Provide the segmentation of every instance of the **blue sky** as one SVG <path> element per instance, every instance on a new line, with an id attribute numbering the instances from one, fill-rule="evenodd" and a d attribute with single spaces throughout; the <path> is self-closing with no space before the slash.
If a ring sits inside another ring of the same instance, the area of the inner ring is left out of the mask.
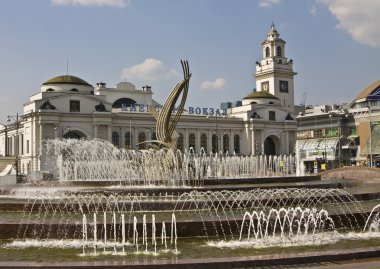
<path id="1" fill-rule="evenodd" d="M 69 61 L 69 74 L 79 76 L 93 85 L 101 81 L 106 82 L 108 86 L 114 86 L 125 79 L 140 88 L 146 84 L 151 85 L 156 100 L 162 103 L 173 87 L 181 78 L 180 59 L 188 59 L 192 75 L 187 106 L 218 107 L 221 102 L 240 100 L 255 87 L 254 73 L 256 61 L 261 59 L 261 45 L 273 21 L 282 38 L 287 42 L 286 53 L 287 57 L 294 60 L 294 69 L 298 74 L 295 79 L 295 104 L 300 103 L 303 92 L 307 92 L 306 104 L 314 104 L 350 102 L 362 89 L 380 78 L 380 30 L 379 26 L 380 1 L 372 0 L 205 0 L 0 0 L 0 35 L 0 71 L 2 82 L 0 89 L 0 123 L 4 122 L 7 115 L 22 111 L 22 104 L 28 101 L 29 97 L 38 92 L 41 84 L 52 77 L 66 74 L 66 62 Z"/>

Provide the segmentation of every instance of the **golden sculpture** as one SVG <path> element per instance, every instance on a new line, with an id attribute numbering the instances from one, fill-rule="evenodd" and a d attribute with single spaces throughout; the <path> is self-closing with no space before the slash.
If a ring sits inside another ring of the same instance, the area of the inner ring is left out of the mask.
<path id="1" fill-rule="evenodd" d="M 184 109 L 185 104 L 188 92 L 189 85 L 189 81 L 191 77 L 191 74 L 189 70 L 189 66 L 187 61 L 181 61 L 182 66 L 184 79 L 174 87 L 161 110 L 158 112 L 155 108 L 151 106 L 149 110 L 152 115 L 157 121 L 156 126 L 156 140 L 148 140 L 141 143 L 156 143 L 164 147 L 172 149 L 176 149 L 176 142 L 179 136 L 175 129 L 177 124 Z M 174 115 L 173 114 L 174 109 L 177 102 L 182 93 L 182 97 L 180 103 Z"/>

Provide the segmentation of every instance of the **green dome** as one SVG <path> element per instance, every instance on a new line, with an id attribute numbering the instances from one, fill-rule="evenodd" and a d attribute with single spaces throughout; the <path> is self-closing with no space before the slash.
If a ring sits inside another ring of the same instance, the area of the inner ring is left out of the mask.
<path id="1" fill-rule="evenodd" d="M 245 99 L 249 99 L 262 98 L 277 99 L 279 99 L 270 93 L 265 91 L 257 91 L 259 92 L 254 92 L 250 94 L 243 98 Z"/>
<path id="2" fill-rule="evenodd" d="M 82 85 L 91 86 L 89 83 L 82 79 L 78 77 L 69 75 L 64 75 L 62 76 L 58 76 L 51 79 L 50 79 L 42 84 L 42 85 L 59 84 L 67 84 Z"/>

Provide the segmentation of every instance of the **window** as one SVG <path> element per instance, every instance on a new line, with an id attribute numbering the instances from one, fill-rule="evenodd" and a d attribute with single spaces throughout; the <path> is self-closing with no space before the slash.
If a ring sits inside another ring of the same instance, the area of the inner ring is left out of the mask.
<path id="1" fill-rule="evenodd" d="M 287 93 L 288 93 L 288 81 L 280 80 L 279 83 L 280 92 Z"/>
<path id="2" fill-rule="evenodd" d="M 280 46 L 277 46 L 277 50 L 276 48 L 277 52 L 277 56 L 282 57 L 282 50 Z"/>
<path id="3" fill-rule="evenodd" d="M 191 148 L 195 149 L 195 136 L 194 134 L 190 134 L 189 137 L 189 148 Z"/>
<path id="4" fill-rule="evenodd" d="M 270 48 L 268 47 L 266 47 L 265 52 L 265 56 L 266 58 L 270 57 Z"/>
<path id="5" fill-rule="evenodd" d="M 49 88 L 45 91 L 48 92 L 54 92 L 54 89 L 50 88 Z"/>
<path id="6" fill-rule="evenodd" d="M 130 149 L 132 149 L 132 136 L 130 132 L 126 132 L 125 135 L 125 148 Z"/>
<path id="7" fill-rule="evenodd" d="M 119 133 L 117 132 L 112 132 L 112 143 L 115 147 L 119 147 Z"/>
<path id="8" fill-rule="evenodd" d="M 338 136 L 338 130 L 337 128 L 333 128 L 331 129 L 327 129 L 326 132 L 326 136 L 329 137 L 334 137 Z"/>
<path id="9" fill-rule="evenodd" d="M 78 92 L 78 89 L 74 88 L 69 91 Z"/>
<path id="10" fill-rule="evenodd" d="M 239 135 L 235 135 L 234 138 L 234 152 L 236 153 L 240 153 L 240 137 Z"/>
<path id="11" fill-rule="evenodd" d="M 177 149 L 181 150 L 183 153 L 184 149 L 184 137 L 182 133 L 179 133 L 179 136 L 177 140 Z"/>
<path id="12" fill-rule="evenodd" d="M 322 130 L 323 129 L 317 129 L 313 131 L 313 136 L 314 138 L 318 138 L 323 137 Z M 327 136 L 329 136 L 328 134 Z"/>
<path id="13" fill-rule="evenodd" d="M 224 134 L 223 137 L 223 152 L 225 153 L 229 151 L 229 136 L 226 134 Z"/>
<path id="14" fill-rule="evenodd" d="M 19 151 L 21 154 L 22 156 L 24 153 L 24 135 L 22 134 L 21 133 L 20 138 L 19 144 L 21 148 Z"/>
<path id="15" fill-rule="evenodd" d="M 271 121 L 275 121 L 276 120 L 276 116 L 275 111 L 269 111 L 269 120 Z"/>
<path id="16" fill-rule="evenodd" d="M 80 101 L 78 100 L 70 100 L 70 112 L 80 112 Z"/>
<path id="17" fill-rule="evenodd" d="M 357 135 L 357 131 L 356 127 L 349 127 L 349 135 Z"/>
<path id="18" fill-rule="evenodd" d="M 145 132 L 140 132 L 138 136 L 138 141 L 139 145 L 138 146 L 139 149 L 146 149 L 146 144 L 141 142 L 147 141 L 146 140 L 146 136 Z"/>
<path id="19" fill-rule="evenodd" d="M 207 143 L 208 141 L 207 136 L 206 134 L 202 134 L 201 137 L 201 149 L 202 147 L 207 154 Z"/>

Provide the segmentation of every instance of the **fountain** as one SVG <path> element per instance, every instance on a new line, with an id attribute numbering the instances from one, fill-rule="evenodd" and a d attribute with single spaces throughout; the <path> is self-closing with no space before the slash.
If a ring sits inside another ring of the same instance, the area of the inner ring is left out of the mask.
<path id="1" fill-rule="evenodd" d="M 33 255 L 44 257 L 45 253 L 54 253 L 53 261 L 82 261 L 154 262 L 169 262 L 173 258 L 179 260 L 190 257 L 195 261 L 199 258 L 216 258 L 221 255 L 233 256 L 236 262 L 240 257 L 255 254 L 267 254 L 272 252 L 287 253 L 297 252 L 299 248 L 315 251 L 321 251 L 321 245 L 330 248 L 343 245 L 349 250 L 354 245 L 365 246 L 367 241 L 374 242 L 380 237 L 378 230 L 380 206 L 373 195 L 365 193 L 351 181 L 331 181 L 323 182 L 317 177 L 293 177 L 295 169 L 293 157 L 240 156 L 224 154 L 208 155 L 191 151 L 183 153 L 172 150 L 149 150 L 140 152 L 117 149 L 109 143 L 101 140 L 50 140 L 45 143 L 45 168 L 55 180 L 20 186 L 1 190 L 0 203 L 1 218 L 0 227 L 0 257 L 4 260 L 30 261 Z M 31 253 L 19 258 L 18 249 Z M 286 165 L 280 166 L 280 161 Z"/>
<path id="2" fill-rule="evenodd" d="M 150 111 L 157 120 L 157 140 L 148 142 L 158 145 L 156 149 L 136 151 L 115 148 L 111 143 L 97 139 L 91 140 L 63 140 L 55 139 L 45 141 L 41 157 L 42 167 L 49 179 L 0 189 L 0 267 L 30 268 L 30 266 L 50 266 L 57 262 L 60 267 L 129 266 L 200 268 L 213 267 L 235 268 L 347 259 L 378 256 L 380 252 L 379 233 L 380 208 L 378 187 L 366 188 L 351 180 L 321 180 L 319 176 L 301 176 L 294 156 L 239 156 L 233 153 L 206 154 L 203 150 L 196 152 L 192 149 L 182 152 L 175 149 L 175 126 L 178 121 L 186 99 L 190 74 L 187 62 L 182 62 L 184 80 L 175 87 L 161 111 Z M 182 92 L 179 110 L 171 117 L 174 105 Z"/>

